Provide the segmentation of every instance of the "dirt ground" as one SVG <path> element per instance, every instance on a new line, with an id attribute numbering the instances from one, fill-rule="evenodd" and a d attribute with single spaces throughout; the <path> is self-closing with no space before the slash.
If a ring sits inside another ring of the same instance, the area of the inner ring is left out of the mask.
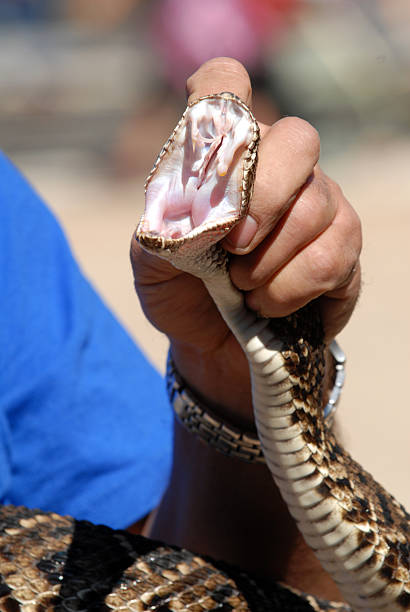
<path id="1" fill-rule="evenodd" d="M 410 184 L 408 177 L 409 141 L 399 140 L 388 145 L 372 143 L 325 161 L 324 168 L 341 184 L 346 195 L 358 210 L 363 222 L 364 236 L 362 297 L 352 320 L 339 339 L 348 357 L 347 381 L 339 409 L 341 426 L 345 443 L 354 456 L 404 503 L 410 506 L 409 470 L 410 464 L 410 403 L 407 385 L 410 375 L 410 327 L 408 318 L 410 310 L 409 265 L 410 257 Z M 143 179 L 119 181 L 102 174 L 85 173 L 81 168 L 81 160 L 69 170 L 64 170 L 64 163 L 53 169 L 39 157 L 28 160 L 22 156 L 17 162 L 60 219 L 85 273 L 145 352 L 147 356 L 160 370 L 164 370 L 164 357 L 167 345 L 166 339 L 146 321 L 134 294 L 128 256 L 130 237 L 143 207 Z"/>

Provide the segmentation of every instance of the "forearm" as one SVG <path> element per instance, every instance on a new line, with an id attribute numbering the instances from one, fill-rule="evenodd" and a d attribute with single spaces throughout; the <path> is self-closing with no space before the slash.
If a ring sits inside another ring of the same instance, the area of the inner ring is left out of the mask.
<path id="1" fill-rule="evenodd" d="M 247 359 L 234 338 L 230 334 L 217 351 L 202 351 L 193 346 L 181 344 L 175 341 L 171 343 L 171 354 L 177 370 L 181 375 L 188 386 L 198 398 L 220 418 L 245 431 L 256 431 L 253 416 L 250 377 Z"/>

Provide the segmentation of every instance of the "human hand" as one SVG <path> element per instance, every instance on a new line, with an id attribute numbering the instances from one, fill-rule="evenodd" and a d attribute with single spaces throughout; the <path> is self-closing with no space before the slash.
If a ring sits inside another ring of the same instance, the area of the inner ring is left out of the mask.
<path id="1" fill-rule="evenodd" d="M 360 271 L 358 262 L 361 245 L 360 222 L 338 186 L 325 175 L 317 165 L 320 145 L 316 130 L 306 122 L 297 118 L 284 118 L 271 127 L 261 124 L 261 138 L 253 198 L 248 216 L 225 239 L 223 245 L 232 252 L 231 277 L 236 286 L 245 291 L 248 306 L 266 316 L 286 316 L 315 298 L 320 298 L 325 335 L 328 341 L 341 330 L 351 316 L 360 288 Z M 180 372 L 196 393 L 239 425 L 249 424 L 252 420 L 248 366 L 242 351 L 220 316 L 201 281 L 175 269 L 169 263 L 142 251 L 134 239 L 131 255 L 137 291 L 146 314 L 153 324 L 169 336 L 175 361 Z M 188 81 L 187 86 L 190 101 L 207 94 L 228 91 L 235 93 L 251 107 L 251 89 L 248 75 L 241 64 L 225 57 L 206 62 Z"/>

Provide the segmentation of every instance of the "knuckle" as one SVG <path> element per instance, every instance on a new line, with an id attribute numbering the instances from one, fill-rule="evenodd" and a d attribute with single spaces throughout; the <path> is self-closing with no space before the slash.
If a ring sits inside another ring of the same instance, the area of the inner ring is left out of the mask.
<path id="1" fill-rule="evenodd" d="M 246 298 L 247 305 L 253 310 L 257 311 L 261 317 L 282 317 L 290 314 L 299 308 L 300 304 L 298 298 L 293 292 L 289 292 L 288 288 L 286 284 L 280 283 L 270 282 L 263 287 L 247 293 Z"/>
<path id="2" fill-rule="evenodd" d="M 318 131 L 307 121 L 298 117 L 286 117 L 280 120 L 289 131 L 291 133 L 296 146 L 305 151 L 314 159 L 316 163 L 320 155 L 320 139 Z"/>
<path id="3" fill-rule="evenodd" d="M 341 232 L 345 246 L 347 245 L 353 254 L 353 257 L 357 260 L 360 255 L 362 247 L 362 227 L 360 218 L 355 210 L 344 196 L 340 189 L 341 197 L 338 208 L 338 219 Z"/>
<path id="4" fill-rule="evenodd" d="M 346 259 L 337 247 L 331 248 L 327 245 L 316 244 L 312 244 L 309 250 L 309 269 L 313 283 L 323 291 L 327 291 L 332 289 L 339 285 L 344 279 L 346 275 Z"/>
<path id="5" fill-rule="evenodd" d="M 270 287 L 269 297 L 274 306 L 277 313 L 281 313 L 281 316 L 285 316 L 294 310 L 294 304 L 297 298 L 294 294 L 289 292 L 287 285 L 284 283 L 278 284 L 275 286 L 273 282 Z"/>
<path id="6" fill-rule="evenodd" d="M 304 227 L 310 228 L 312 232 L 317 228 L 321 231 L 331 223 L 335 216 L 336 212 L 336 208 L 332 199 L 329 195 L 326 185 L 320 180 L 314 181 L 304 189 L 300 195 L 298 203 L 298 212 Z"/>
<path id="7" fill-rule="evenodd" d="M 359 216 L 353 207 L 348 203 L 349 227 L 349 231 L 350 241 L 352 245 L 356 252 L 356 258 L 359 256 L 362 248 L 362 226 L 361 221 Z"/>
<path id="8" fill-rule="evenodd" d="M 296 242 L 302 231 L 305 240 L 311 240 L 323 229 L 322 216 L 322 211 L 315 197 L 311 194 L 305 193 L 299 200 L 295 209 L 295 216 L 292 228 L 292 236 Z"/>

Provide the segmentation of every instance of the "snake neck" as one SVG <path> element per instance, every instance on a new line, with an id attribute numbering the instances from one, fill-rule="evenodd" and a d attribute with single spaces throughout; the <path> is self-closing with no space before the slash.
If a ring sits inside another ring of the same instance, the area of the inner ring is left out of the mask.
<path id="1" fill-rule="evenodd" d="M 278 488 L 307 543 L 315 552 L 325 569 L 333 578 L 355 612 L 402 612 L 410 609 L 409 588 L 409 570 L 408 513 L 373 478 L 344 451 L 324 422 L 322 404 L 324 374 L 325 370 L 323 336 L 317 304 L 313 303 L 287 318 L 274 320 L 259 318 L 245 307 L 236 290 L 236 302 L 226 308 L 229 283 L 227 279 L 207 286 L 247 356 L 251 373 L 253 404 L 256 424 L 267 464 Z"/>

